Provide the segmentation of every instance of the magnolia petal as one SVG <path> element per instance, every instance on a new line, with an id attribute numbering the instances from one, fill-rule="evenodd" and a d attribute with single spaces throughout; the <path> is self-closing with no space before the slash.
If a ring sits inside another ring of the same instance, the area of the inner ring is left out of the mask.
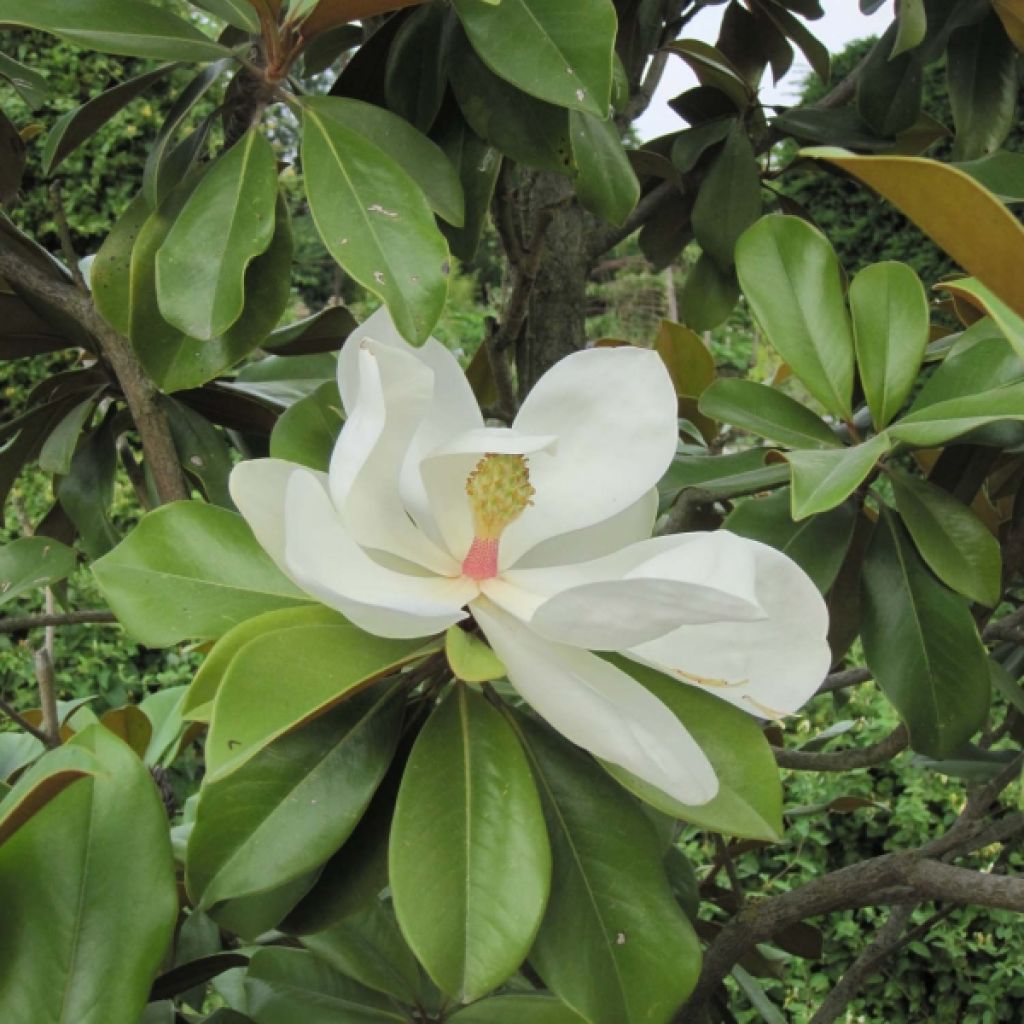
<path id="1" fill-rule="evenodd" d="M 289 479 L 295 472 L 305 472 L 326 483 L 326 476 L 285 460 L 265 458 L 243 461 L 234 466 L 229 477 L 229 489 L 232 500 L 252 530 L 258 542 L 280 568 L 287 573 L 285 562 L 285 496 Z"/>
<path id="2" fill-rule="evenodd" d="M 367 631 L 384 637 L 403 638 L 434 635 L 466 617 L 461 608 L 478 592 L 475 583 L 462 577 L 414 576 L 398 572 L 370 558 L 346 530 L 321 480 L 312 472 L 301 470 L 288 477 L 285 498 L 285 563 L 288 574 L 299 586 Z"/>
<path id="3" fill-rule="evenodd" d="M 527 569 L 570 564 L 595 559 L 651 537 L 657 516 L 659 498 L 657 488 L 652 488 L 637 501 L 609 519 L 585 528 L 553 537 L 536 545 L 514 564 L 513 569 Z"/>
<path id="4" fill-rule="evenodd" d="M 529 549 L 545 540 L 607 520 L 635 503 L 659 481 L 675 454 L 678 437 L 676 393 L 661 358 L 652 351 L 626 346 L 579 351 L 560 361 L 541 378 L 526 399 L 513 425 L 517 432 L 534 435 L 552 434 L 559 439 L 556 450 L 537 453 L 530 461 L 531 481 L 536 489 L 533 506 L 508 528 L 502 539 L 501 567 L 513 566 Z"/>
<path id="5" fill-rule="evenodd" d="M 814 584 L 791 559 L 769 546 L 750 540 L 741 540 L 754 554 L 756 569 L 756 596 L 767 617 L 756 621 L 738 623 L 722 622 L 684 625 L 660 638 L 623 652 L 687 683 L 707 686 L 717 696 L 759 717 L 777 717 L 795 712 L 812 696 L 828 672 L 832 656 L 827 641 L 828 619 L 826 604 Z"/>
<path id="6" fill-rule="evenodd" d="M 710 762 L 679 720 L 645 688 L 616 667 L 588 652 L 545 640 L 485 598 L 473 602 L 470 608 L 499 659 L 505 664 L 512 684 L 533 709 L 568 739 L 598 757 L 621 766 L 681 802 L 692 805 L 708 802 L 717 794 L 718 783 Z"/>
<path id="7" fill-rule="evenodd" d="M 432 399 L 435 378 L 429 368 L 404 350 L 367 340 L 360 342 L 354 358 L 359 381 L 358 396 L 332 454 L 330 466 L 330 493 L 335 506 L 340 511 L 347 530 L 360 546 L 383 550 L 415 562 L 439 574 L 457 573 L 457 563 L 418 529 L 406 510 L 399 493 L 399 472 Z"/>
<path id="8" fill-rule="evenodd" d="M 421 463 L 420 470 L 429 500 L 431 511 L 448 551 L 461 563 L 472 542 L 474 530 L 470 503 L 466 491 L 467 478 L 485 454 L 518 454 L 533 457 L 539 452 L 554 449 L 558 439 L 550 435 L 531 436 L 506 428 L 480 428 L 467 431 L 451 439 Z"/>
<path id="9" fill-rule="evenodd" d="M 348 337 L 340 353 L 338 370 L 339 388 L 344 406 L 350 412 L 356 408 L 361 388 L 358 370 L 358 354 L 364 341 L 371 340 L 378 344 L 410 355 L 432 374 L 431 397 L 410 443 L 399 473 L 399 491 L 407 509 L 420 526 L 436 543 L 440 543 L 440 536 L 431 516 L 425 488 L 419 472 L 419 465 L 423 458 L 457 434 L 483 426 L 483 418 L 472 390 L 454 355 L 441 343 L 432 337 L 421 347 L 410 346 L 399 334 L 386 308 L 382 306 Z"/>

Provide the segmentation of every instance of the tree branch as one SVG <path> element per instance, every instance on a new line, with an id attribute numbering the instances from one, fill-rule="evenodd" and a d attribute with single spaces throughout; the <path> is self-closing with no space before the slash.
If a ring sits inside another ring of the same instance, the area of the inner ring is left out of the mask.
<path id="1" fill-rule="evenodd" d="M 26 631 L 32 629 L 94 623 L 109 624 L 117 621 L 112 612 L 101 609 L 91 609 L 62 613 L 53 613 L 0 618 L 0 634 L 8 634 Z"/>
<path id="2" fill-rule="evenodd" d="M 49 302 L 82 324 L 96 339 L 119 384 L 139 433 L 156 490 L 162 502 L 187 499 L 189 494 L 166 416 L 159 403 L 159 393 L 134 354 L 128 341 L 102 318 L 88 297 L 82 294 L 71 284 L 51 278 L 6 248 L 0 248 L 0 275 L 13 284 Z"/>
<path id="3" fill-rule="evenodd" d="M 49 745 L 49 739 L 46 733 L 36 727 L 29 722 L 11 705 L 4 699 L 0 697 L 0 711 L 23 730 L 34 737 L 45 745 Z"/>
<path id="4" fill-rule="evenodd" d="M 776 762 L 780 767 L 794 770 L 828 772 L 844 772 L 869 767 L 887 762 L 907 748 L 909 739 L 906 728 L 901 724 L 888 736 L 878 742 L 865 747 L 826 752 L 816 752 L 784 749 L 779 747 L 772 747 Z"/>
<path id="5" fill-rule="evenodd" d="M 661 208 L 673 195 L 680 192 L 678 185 L 674 181 L 666 180 L 657 185 L 641 198 L 623 224 L 600 233 L 592 240 L 588 248 L 588 258 L 593 261 L 625 239 L 657 214 Z"/>

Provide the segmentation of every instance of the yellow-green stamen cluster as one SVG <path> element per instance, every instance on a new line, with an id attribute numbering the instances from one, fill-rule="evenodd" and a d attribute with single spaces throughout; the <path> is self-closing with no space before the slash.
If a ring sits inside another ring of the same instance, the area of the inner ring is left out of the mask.
<path id="1" fill-rule="evenodd" d="M 476 537 L 482 540 L 494 540 L 531 505 L 535 489 L 530 482 L 527 459 L 521 455 L 488 453 L 478 463 L 467 479 L 466 491 L 471 503 Z"/>

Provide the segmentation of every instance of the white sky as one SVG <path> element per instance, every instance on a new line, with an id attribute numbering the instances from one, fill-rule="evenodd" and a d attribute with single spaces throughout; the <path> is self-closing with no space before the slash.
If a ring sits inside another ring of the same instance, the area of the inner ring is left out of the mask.
<path id="1" fill-rule="evenodd" d="M 850 41 L 867 36 L 880 34 L 893 19 L 893 3 L 886 3 L 870 17 L 860 13 L 858 0 L 822 0 L 825 17 L 805 24 L 834 53 Z M 698 85 L 696 77 L 681 58 L 670 55 L 668 67 L 651 105 L 635 126 L 641 139 L 649 139 L 684 128 L 686 123 L 667 105 L 667 101 L 685 90 Z M 764 102 L 792 103 L 798 93 L 800 83 L 810 70 L 800 51 L 796 50 L 793 66 L 776 87 L 772 84 L 770 68 L 766 72 L 761 91 Z M 713 44 L 716 40 L 724 6 L 705 7 L 686 27 L 681 38 L 695 38 Z"/>

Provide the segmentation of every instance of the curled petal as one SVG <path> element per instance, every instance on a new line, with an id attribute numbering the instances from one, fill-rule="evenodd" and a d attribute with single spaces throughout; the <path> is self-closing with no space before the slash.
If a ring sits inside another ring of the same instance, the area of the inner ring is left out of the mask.
<path id="1" fill-rule="evenodd" d="M 289 479 L 297 472 L 307 473 L 326 486 L 327 474 L 318 473 L 285 460 L 265 458 L 243 461 L 234 466 L 229 477 L 229 491 L 236 506 L 252 530 L 259 544 L 271 557 L 280 569 L 287 573 L 285 561 L 285 496 Z"/>
<path id="2" fill-rule="evenodd" d="M 731 543 L 745 545 L 754 555 L 756 576 L 756 598 L 768 617 L 744 623 L 720 622 L 684 625 L 660 638 L 634 647 L 624 653 L 688 683 L 707 686 L 714 694 L 759 717 L 777 717 L 795 712 L 813 695 L 827 673 L 832 656 L 827 641 L 828 619 L 826 604 L 814 584 L 790 558 L 766 545 L 719 531 L 711 536 L 732 537 Z"/>
<path id="3" fill-rule="evenodd" d="M 530 462 L 531 480 L 537 491 L 533 506 L 507 530 L 502 542 L 502 568 L 514 565 L 526 552 L 544 540 L 603 522 L 637 502 L 658 482 L 672 460 L 678 441 L 677 400 L 668 372 L 657 353 L 637 348 L 591 349 L 568 356 L 547 372 L 527 397 L 513 425 L 517 432 L 533 435 L 553 435 L 559 439 L 556 450 L 538 453 Z"/>
<path id="4" fill-rule="evenodd" d="M 285 544 L 284 569 L 300 587 L 365 630 L 380 636 L 399 638 L 434 635 L 466 617 L 461 608 L 476 594 L 476 585 L 462 577 L 412 576 L 384 566 L 369 557 L 346 530 L 322 482 L 315 474 L 301 469 L 288 477 L 284 499 Z"/>
<path id="5" fill-rule="evenodd" d="M 471 611 L 506 668 L 512 685 L 538 713 L 569 740 L 605 760 L 621 766 L 681 802 L 693 805 L 707 802 L 717 794 L 718 783 L 710 762 L 677 718 L 645 688 L 616 667 L 588 652 L 546 640 L 484 598 L 472 603 Z"/>

